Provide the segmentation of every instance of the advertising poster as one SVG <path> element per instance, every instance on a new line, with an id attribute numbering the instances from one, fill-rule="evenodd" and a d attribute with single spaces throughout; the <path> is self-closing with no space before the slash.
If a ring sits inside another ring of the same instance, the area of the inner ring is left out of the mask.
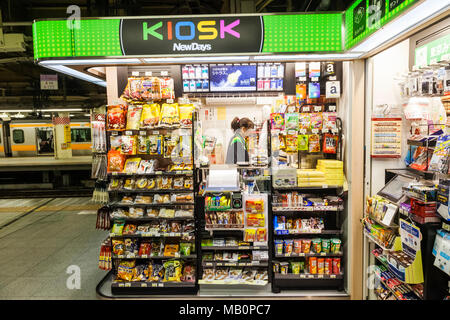
<path id="1" fill-rule="evenodd" d="M 224 65 L 222 66 L 211 66 L 210 73 L 210 88 L 211 92 L 227 92 L 250 91 L 256 91 L 256 80 L 257 70 L 256 65 Z"/>

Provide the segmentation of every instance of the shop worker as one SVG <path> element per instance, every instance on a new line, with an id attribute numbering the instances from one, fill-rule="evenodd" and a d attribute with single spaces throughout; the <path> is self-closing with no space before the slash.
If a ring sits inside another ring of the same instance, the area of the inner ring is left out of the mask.
<path id="1" fill-rule="evenodd" d="M 233 129 L 234 133 L 233 137 L 232 137 L 228 146 L 226 161 L 227 164 L 235 164 L 239 162 L 249 162 L 249 156 L 244 137 L 248 134 L 248 130 L 252 129 L 254 128 L 254 124 L 250 119 L 246 118 L 241 118 L 235 117 L 231 124 L 231 128 Z"/>

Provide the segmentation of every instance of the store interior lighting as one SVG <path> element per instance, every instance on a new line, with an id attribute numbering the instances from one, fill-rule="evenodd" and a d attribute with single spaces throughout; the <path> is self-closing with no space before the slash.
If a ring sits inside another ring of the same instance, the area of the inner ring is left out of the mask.
<path id="1" fill-rule="evenodd" d="M 39 63 L 44 66 L 63 65 L 106 65 L 111 64 L 109 65 L 122 64 L 140 64 L 142 61 L 136 58 L 131 59 L 127 58 L 121 59 L 81 59 L 67 60 L 69 59 L 61 60 L 46 60 Z"/>
<path id="2" fill-rule="evenodd" d="M 63 65 L 43 65 L 44 61 L 39 63 L 39 64 L 55 71 L 63 73 L 74 77 L 83 80 L 105 87 L 107 86 L 106 81 L 101 79 L 84 73 L 65 66 Z"/>
<path id="3" fill-rule="evenodd" d="M 450 0 L 428 0 L 421 3 L 409 11 L 390 22 L 360 44 L 351 49 L 350 52 L 363 52 L 368 53 L 382 45 L 404 34 L 413 28 L 422 24 L 440 14 L 450 9 Z"/>
<path id="4" fill-rule="evenodd" d="M 354 53 L 331 54 L 311 54 L 289 55 L 274 55 L 256 56 L 252 59 L 255 61 L 313 61 L 311 60 L 317 61 L 340 60 L 349 60 L 356 59 L 362 56 L 363 52 L 352 52 Z"/>

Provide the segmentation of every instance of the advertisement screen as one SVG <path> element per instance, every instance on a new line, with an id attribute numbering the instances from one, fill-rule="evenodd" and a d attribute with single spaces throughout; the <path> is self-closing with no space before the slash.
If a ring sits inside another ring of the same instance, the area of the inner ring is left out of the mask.
<path id="1" fill-rule="evenodd" d="M 256 91 L 256 81 L 257 69 L 256 65 L 220 65 L 215 66 L 211 65 L 210 68 L 210 92 L 225 92 L 248 91 Z"/>

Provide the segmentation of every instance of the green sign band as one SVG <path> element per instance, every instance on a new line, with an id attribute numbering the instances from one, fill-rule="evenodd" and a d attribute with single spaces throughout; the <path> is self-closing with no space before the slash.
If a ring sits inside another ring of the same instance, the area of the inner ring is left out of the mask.
<path id="1" fill-rule="evenodd" d="M 449 34 L 422 46 L 415 49 L 415 65 L 419 67 L 425 67 L 439 62 L 445 60 L 450 60 L 450 34 Z"/>

